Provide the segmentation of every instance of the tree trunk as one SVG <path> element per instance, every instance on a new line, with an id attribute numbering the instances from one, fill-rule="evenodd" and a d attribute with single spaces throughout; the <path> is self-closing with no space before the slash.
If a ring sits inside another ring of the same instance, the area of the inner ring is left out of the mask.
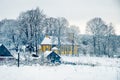
<path id="1" fill-rule="evenodd" d="M 93 36 L 93 43 L 94 55 L 96 54 L 96 38 L 97 37 Z"/>
<path id="2" fill-rule="evenodd" d="M 61 29 L 60 31 L 61 28 L 59 26 L 58 37 L 58 47 L 59 51 L 58 49 L 60 55 L 61 53 L 61 48 L 60 50 L 61 44 L 60 39 L 61 35 L 60 37 Z"/>

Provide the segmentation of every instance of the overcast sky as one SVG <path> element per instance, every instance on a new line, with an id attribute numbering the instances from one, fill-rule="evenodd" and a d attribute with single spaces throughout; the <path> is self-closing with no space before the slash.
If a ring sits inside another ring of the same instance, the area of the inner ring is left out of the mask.
<path id="1" fill-rule="evenodd" d="M 76 25 L 80 27 L 81 33 L 85 33 L 86 22 L 95 17 L 101 17 L 106 23 L 110 23 L 111 22 L 115 25 L 116 33 L 119 34 L 120 34 L 120 8 L 119 4 L 120 0 L 0 0 L 0 20 L 4 19 L 5 18 L 11 19 L 15 19 L 19 16 L 19 12 L 20 13 L 27 10 L 34 9 L 37 7 L 38 7 L 43 10 L 44 13 L 49 17 L 64 17 L 68 20 L 71 25 Z"/>

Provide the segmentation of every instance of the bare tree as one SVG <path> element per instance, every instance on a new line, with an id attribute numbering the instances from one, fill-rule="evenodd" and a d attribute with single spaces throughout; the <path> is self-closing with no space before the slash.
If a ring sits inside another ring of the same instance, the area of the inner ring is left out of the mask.
<path id="1" fill-rule="evenodd" d="M 45 31 L 46 29 L 46 34 L 48 34 L 50 36 L 56 36 L 56 30 L 57 32 L 56 28 L 57 30 L 57 18 L 49 17 L 51 18 L 46 18 L 44 22 L 45 28 L 46 28 Z"/>
<path id="2" fill-rule="evenodd" d="M 87 33 L 93 35 L 93 46 L 94 54 L 99 55 L 100 55 L 100 37 L 105 35 L 107 28 L 107 27 L 104 21 L 100 18 L 94 18 L 88 22 L 87 25 L 86 29 Z"/>
<path id="3" fill-rule="evenodd" d="M 72 44 L 72 55 L 74 55 L 74 47 L 75 43 L 77 46 L 79 44 L 79 40 L 80 32 L 79 27 L 74 25 L 72 25 L 68 28 L 67 33 L 67 35 L 69 39 Z"/>
<path id="4" fill-rule="evenodd" d="M 65 33 L 66 27 L 68 27 L 68 22 L 65 18 L 61 17 L 62 18 L 57 18 L 57 32 L 58 44 L 59 54 L 61 54 L 61 48 L 60 50 L 61 44 L 61 35 L 62 37 Z"/>
<path id="5" fill-rule="evenodd" d="M 26 43 L 24 44 L 29 44 L 31 46 L 35 45 L 36 47 L 36 55 L 37 53 L 37 44 L 41 42 L 40 41 L 39 39 L 41 39 L 42 35 L 43 28 L 43 24 L 45 17 L 45 16 L 42 11 L 43 10 L 39 10 L 39 8 L 34 9 L 36 10 L 29 10 L 25 12 L 24 12 L 21 14 L 20 15 L 18 19 L 19 23 L 19 25 L 21 28 L 20 29 L 22 30 L 20 30 L 22 34 L 20 35 L 23 35 L 22 39 L 23 37 L 25 41 L 26 39 Z"/>

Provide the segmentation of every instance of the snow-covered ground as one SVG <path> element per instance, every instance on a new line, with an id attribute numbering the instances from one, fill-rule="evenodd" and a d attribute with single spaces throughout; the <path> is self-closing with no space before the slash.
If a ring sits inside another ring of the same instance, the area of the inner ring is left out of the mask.
<path id="1" fill-rule="evenodd" d="M 17 68 L 19 67 L 14 66 L 10 67 L 4 66 L 0 66 L 0 80 L 120 80 L 120 70 L 118 68 L 112 67 L 96 66 L 98 67 L 84 66 L 77 66 L 79 65 L 75 66 L 69 65 L 51 66 L 41 66 L 37 65 L 39 66 L 24 66 Z"/>
<path id="2" fill-rule="evenodd" d="M 115 67 L 119 67 L 120 69 L 120 58 L 115 58 L 101 57 L 96 57 L 84 56 L 74 57 L 66 56 L 62 56 L 62 60 L 65 62 L 69 62 L 74 63 L 80 65 L 78 64 L 83 65 L 81 64 L 85 65 L 89 65 L 100 66 L 104 66 Z"/>
<path id="3" fill-rule="evenodd" d="M 63 64 L 56 66 L 46 66 L 44 65 L 42 66 L 38 64 L 37 65 L 27 66 L 20 65 L 19 69 L 16 65 L 12 66 L 5 66 L 7 65 L 0 66 L 0 80 L 120 80 L 120 59 L 105 58 L 104 56 L 103 58 L 97 57 L 87 57 L 83 56 L 79 57 L 72 57 L 62 56 L 62 60 L 68 62 L 78 63 L 85 64 L 94 64 L 97 66 L 81 65 L 77 65 Z"/>

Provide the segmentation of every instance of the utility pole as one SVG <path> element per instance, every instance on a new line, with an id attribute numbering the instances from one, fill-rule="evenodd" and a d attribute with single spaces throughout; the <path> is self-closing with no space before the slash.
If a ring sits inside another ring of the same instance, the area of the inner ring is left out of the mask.
<path id="1" fill-rule="evenodd" d="M 16 52 L 18 53 L 18 57 L 17 62 L 18 62 L 17 66 L 19 67 L 20 57 L 19 49 L 18 48 L 18 44 L 16 47 Z"/>
<path id="2" fill-rule="evenodd" d="M 20 57 L 20 53 L 18 51 L 18 66 L 19 68 Z"/>

